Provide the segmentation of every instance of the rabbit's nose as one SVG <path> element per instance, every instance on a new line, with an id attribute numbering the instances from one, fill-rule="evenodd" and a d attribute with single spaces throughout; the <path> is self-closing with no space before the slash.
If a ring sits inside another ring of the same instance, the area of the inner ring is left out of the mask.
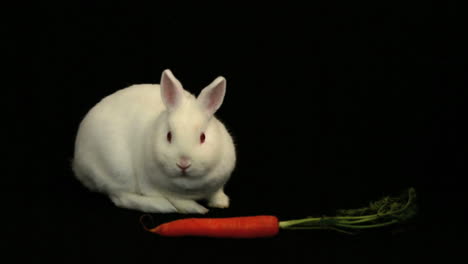
<path id="1" fill-rule="evenodd" d="M 184 157 L 182 158 L 177 162 L 177 166 L 182 170 L 184 171 L 190 167 L 191 165 L 191 163 L 189 159 Z"/>

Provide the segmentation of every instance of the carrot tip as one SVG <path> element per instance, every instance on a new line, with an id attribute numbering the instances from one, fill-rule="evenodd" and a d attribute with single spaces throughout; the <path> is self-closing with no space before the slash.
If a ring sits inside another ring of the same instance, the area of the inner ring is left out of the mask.
<path id="1" fill-rule="evenodd" d="M 145 219 L 150 219 L 151 224 L 154 225 L 153 217 L 152 216 L 148 214 L 145 214 L 140 217 L 140 222 L 143 228 L 147 231 L 153 232 L 151 231 L 154 229 L 156 228 L 150 228 L 144 223 Z"/>
<path id="2" fill-rule="evenodd" d="M 157 226 L 157 227 L 150 229 L 149 231 L 156 234 L 160 234 L 161 232 L 161 226 Z"/>

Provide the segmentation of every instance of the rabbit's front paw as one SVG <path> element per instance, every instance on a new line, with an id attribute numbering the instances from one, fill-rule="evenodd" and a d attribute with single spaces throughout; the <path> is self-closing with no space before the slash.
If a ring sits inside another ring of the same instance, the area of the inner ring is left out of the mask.
<path id="1" fill-rule="evenodd" d="M 196 202 L 192 200 L 178 199 L 170 199 L 171 204 L 172 203 L 179 213 L 190 214 L 206 214 L 209 210 Z"/>
<path id="2" fill-rule="evenodd" d="M 208 204 L 209 207 L 218 208 L 228 208 L 230 203 L 229 201 L 229 197 L 222 191 L 220 191 L 216 193 L 209 199 Z"/>

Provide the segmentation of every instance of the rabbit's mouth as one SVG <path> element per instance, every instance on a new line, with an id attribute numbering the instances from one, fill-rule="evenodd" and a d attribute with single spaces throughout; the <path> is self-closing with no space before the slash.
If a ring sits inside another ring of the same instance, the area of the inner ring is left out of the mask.
<path id="1" fill-rule="evenodd" d="M 189 169 L 187 170 L 180 170 L 176 173 L 176 177 L 178 178 L 182 178 L 193 179 L 199 178 L 204 174 L 200 174 L 197 170 Z"/>
<path id="2" fill-rule="evenodd" d="M 181 170 L 180 172 L 179 170 L 178 176 L 181 177 L 190 177 L 190 173 L 189 172 L 185 170 Z"/>
<path id="3" fill-rule="evenodd" d="M 177 176 L 180 178 L 199 178 L 199 174 L 195 173 L 197 172 L 191 171 L 180 171 Z"/>

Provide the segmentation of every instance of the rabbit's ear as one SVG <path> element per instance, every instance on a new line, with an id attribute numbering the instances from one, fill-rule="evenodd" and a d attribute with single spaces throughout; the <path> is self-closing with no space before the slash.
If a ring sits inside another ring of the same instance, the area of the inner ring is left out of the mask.
<path id="1" fill-rule="evenodd" d="M 182 99 L 183 95 L 183 88 L 180 82 L 177 80 L 169 69 L 163 71 L 160 84 L 161 88 L 161 97 L 163 102 L 168 109 L 171 110 L 177 107 Z"/>
<path id="2" fill-rule="evenodd" d="M 221 105 L 223 101 L 225 95 L 226 87 L 226 80 L 220 76 L 215 79 L 212 83 L 202 90 L 197 99 L 200 104 L 201 104 L 202 108 L 206 111 L 209 116 L 213 115 Z"/>

